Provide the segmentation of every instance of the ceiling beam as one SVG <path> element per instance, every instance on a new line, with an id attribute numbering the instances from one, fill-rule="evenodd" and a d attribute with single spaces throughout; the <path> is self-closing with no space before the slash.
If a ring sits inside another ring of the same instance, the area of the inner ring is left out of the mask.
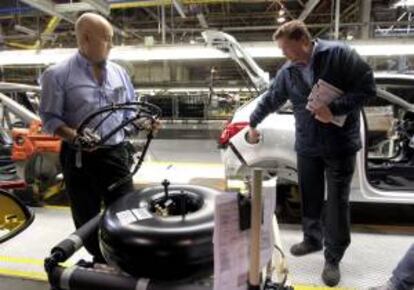
<path id="1" fill-rule="evenodd" d="M 156 14 L 148 8 L 144 7 L 145 8 L 142 8 L 148 15 L 159 23 L 161 23 L 161 20 L 157 14 Z M 167 30 L 171 30 L 171 28 L 166 24 L 165 23 L 165 27 Z"/>
<path id="2" fill-rule="evenodd" d="M 198 20 L 200 25 L 203 29 L 207 29 L 209 27 L 207 22 L 205 18 L 203 12 L 202 14 L 201 12 L 196 15 L 196 16 Z"/>
<path id="3" fill-rule="evenodd" d="M 111 7 L 109 3 L 97 0 L 81 0 L 84 2 L 76 2 L 60 4 L 55 4 L 55 10 L 60 13 L 70 13 L 82 11 L 97 11 L 102 14 L 106 16 L 109 16 Z"/>
<path id="4" fill-rule="evenodd" d="M 172 0 L 172 2 L 175 8 L 182 18 L 186 18 L 186 16 L 184 12 L 184 8 L 180 0 Z"/>
<path id="5" fill-rule="evenodd" d="M 106 16 L 109 16 L 110 14 L 110 4 L 105 0 L 83 0 L 81 1 L 90 5 L 96 9 L 97 11 Z"/>
<path id="6" fill-rule="evenodd" d="M 46 13 L 63 19 L 73 24 L 77 21 L 76 20 L 75 17 L 59 12 L 55 4 L 50 0 L 20 0 L 24 3 L 37 9 Z M 124 37 L 127 37 L 128 35 L 126 32 L 119 28 L 113 25 L 112 25 L 115 33 Z M 97 0 L 84 0 L 91 2 L 86 4 L 90 7 L 92 7 L 92 2 L 97 2 Z M 59 9 L 62 9 L 62 6 L 59 6 Z M 96 7 L 94 6 L 94 10 L 96 10 Z M 79 6 L 82 7 L 88 7 L 86 6 Z"/>
<path id="7" fill-rule="evenodd" d="M 304 21 L 317 5 L 319 4 L 320 0 L 309 0 L 305 5 L 305 7 L 302 12 L 298 18 L 299 20 Z"/>
<path id="8" fill-rule="evenodd" d="M 55 6 L 55 10 L 59 13 L 70 13 L 82 11 L 91 10 L 97 10 L 89 4 L 88 3 L 80 2 L 76 2 L 76 3 L 56 4 Z"/>
<path id="9" fill-rule="evenodd" d="M 241 26 L 221 27 L 220 31 L 233 32 L 261 31 L 275 30 L 281 26 L 279 25 L 268 25 L 266 26 Z M 174 28 L 174 32 L 178 33 L 182 33 L 186 32 L 191 33 L 201 32 L 205 29 L 194 27 L 183 27 L 179 28 Z M 399 22 L 393 21 L 381 21 L 377 22 L 371 22 L 371 25 L 408 25 L 413 23 L 409 21 L 403 21 Z M 158 33 L 158 29 L 154 28 L 138 28 L 140 29 L 129 28 L 126 32 L 133 33 Z M 330 21 L 325 23 L 306 24 L 308 28 L 320 28 L 329 29 L 331 25 Z M 365 24 L 361 22 L 341 22 L 339 27 L 360 27 Z M 170 31 L 167 29 L 168 33 Z"/>
<path id="10" fill-rule="evenodd" d="M 75 23 L 75 18 L 71 16 L 67 15 L 64 14 L 57 11 L 54 3 L 50 0 L 19 0 L 22 2 L 37 9 L 46 13 L 63 19 L 71 23 Z"/>

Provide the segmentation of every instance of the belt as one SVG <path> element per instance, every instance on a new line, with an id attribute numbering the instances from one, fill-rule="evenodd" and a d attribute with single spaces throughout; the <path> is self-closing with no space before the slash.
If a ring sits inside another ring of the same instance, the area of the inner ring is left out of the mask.
<path id="1" fill-rule="evenodd" d="M 100 146 L 96 148 L 97 149 L 91 152 L 93 152 L 99 150 L 108 150 L 117 148 L 122 146 L 126 143 L 124 142 L 119 143 L 114 145 L 100 145 Z M 65 147 L 72 150 L 78 151 L 79 149 L 79 147 L 73 145 L 73 144 L 66 141 L 64 141 L 62 142 Z M 84 152 L 89 152 L 86 150 L 81 150 Z"/>
<path id="2" fill-rule="evenodd" d="M 97 154 L 119 148 L 124 145 L 124 142 L 114 145 L 103 145 L 99 146 L 96 150 L 90 151 L 84 150 L 80 150 L 80 148 L 75 146 L 69 142 L 63 141 L 62 147 L 75 153 L 75 165 L 78 169 L 82 167 L 82 156 L 83 154 L 90 155 Z"/>

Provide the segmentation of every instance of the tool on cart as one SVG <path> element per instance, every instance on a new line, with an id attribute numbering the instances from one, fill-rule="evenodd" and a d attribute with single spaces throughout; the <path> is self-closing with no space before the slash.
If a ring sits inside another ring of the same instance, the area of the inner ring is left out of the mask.
<path id="1" fill-rule="evenodd" d="M 61 142 L 60 138 L 48 135 L 41 131 L 41 121 L 39 116 L 25 107 L 4 94 L 0 93 L 0 101 L 8 113 L 12 113 L 12 116 L 7 115 L 10 125 L 12 124 L 11 119 L 16 118 L 22 123 L 27 125 L 27 127 L 10 127 L 13 142 L 11 159 L 15 162 L 18 176 L 24 180 L 27 186 L 22 198 L 26 202 L 33 204 L 38 204 L 54 195 L 62 193 L 64 188 L 62 179 L 59 175 L 61 171 L 58 158 Z"/>
<path id="2" fill-rule="evenodd" d="M 28 186 L 26 195 L 29 195 L 32 200 L 31 204 L 40 204 L 44 201 L 58 194 L 63 194 L 64 190 L 64 185 L 59 162 L 59 155 L 61 143 L 61 139 L 57 137 L 46 134 L 41 131 L 41 121 L 33 120 L 30 124 L 29 128 L 12 128 L 13 143 L 12 152 L 12 159 L 16 164 L 18 175 L 24 179 Z"/>

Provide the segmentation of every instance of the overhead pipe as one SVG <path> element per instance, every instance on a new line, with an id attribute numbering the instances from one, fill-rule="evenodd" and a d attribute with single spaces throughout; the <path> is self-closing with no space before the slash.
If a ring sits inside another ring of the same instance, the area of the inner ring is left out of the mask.
<path id="1" fill-rule="evenodd" d="M 153 7 L 161 5 L 174 5 L 172 0 L 151 0 L 147 1 L 143 0 L 145 1 L 125 1 L 121 2 L 117 1 L 110 1 L 109 0 L 111 9 L 126 9 L 130 8 L 149 7 Z M 245 3 L 244 1 L 236 0 L 182 0 L 181 2 L 183 5 L 188 4 L 205 4 L 226 3 L 241 3 L 241 2 Z M 263 0 L 262 2 L 266 2 L 267 1 Z"/>
<path id="2" fill-rule="evenodd" d="M 43 12 L 63 19 L 69 22 L 70 23 L 75 24 L 76 20 L 75 18 L 70 15 L 65 14 L 58 11 L 55 3 L 50 0 L 19 0 L 22 2 Z M 126 32 L 119 28 L 114 25 L 113 24 L 113 29 L 115 33 L 120 35 L 124 37 L 128 36 Z M 90 0 L 86 0 L 91 3 L 95 3 L 96 4 L 97 2 Z"/>
<path id="3" fill-rule="evenodd" d="M 53 33 L 60 22 L 61 18 L 54 16 L 49 20 L 49 21 L 45 29 L 41 35 L 49 34 Z M 29 49 L 39 49 L 42 41 L 38 40 L 32 45 L 30 45 L 12 42 L 6 42 L 7 45 L 10 46 L 18 48 Z"/>
<path id="4" fill-rule="evenodd" d="M 36 121 L 40 122 L 40 117 L 35 114 L 20 104 L 9 97 L 1 93 L 0 94 L 0 102 L 3 106 L 8 108 L 8 110 L 20 117 L 22 120 L 28 123 L 31 123 L 32 121 Z"/>
<path id="5" fill-rule="evenodd" d="M 71 23 L 75 23 L 75 19 L 72 16 L 61 13 L 58 12 L 55 7 L 55 3 L 50 0 L 20 0 L 20 2 L 24 3 L 41 11 L 50 15 L 57 16 Z"/>
<path id="6" fill-rule="evenodd" d="M 299 20 L 304 21 L 314 9 L 314 8 L 319 4 L 320 0 L 309 0 L 306 4 L 304 9 L 298 18 Z"/>
<path id="7" fill-rule="evenodd" d="M 7 15 L 16 14 L 20 14 L 33 11 L 34 9 L 31 7 L 6 7 L 4 8 L 0 8 L 0 15 Z"/>

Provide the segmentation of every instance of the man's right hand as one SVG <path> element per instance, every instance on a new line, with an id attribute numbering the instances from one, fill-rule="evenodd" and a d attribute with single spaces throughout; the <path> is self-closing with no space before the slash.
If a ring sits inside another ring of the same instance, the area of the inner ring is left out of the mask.
<path id="1" fill-rule="evenodd" d="M 261 136 L 259 131 L 255 128 L 249 127 L 248 133 L 247 136 L 247 141 L 252 144 L 255 144 L 259 142 Z"/>
<path id="2" fill-rule="evenodd" d="M 80 147 L 83 149 L 90 150 L 94 150 L 99 143 L 101 139 L 100 140 L 100 136 L 93 132 L 88 128 L 85 128 L 82 135 L 78 134 L 73 138 L 72 143 L 76 146 Z"/>

